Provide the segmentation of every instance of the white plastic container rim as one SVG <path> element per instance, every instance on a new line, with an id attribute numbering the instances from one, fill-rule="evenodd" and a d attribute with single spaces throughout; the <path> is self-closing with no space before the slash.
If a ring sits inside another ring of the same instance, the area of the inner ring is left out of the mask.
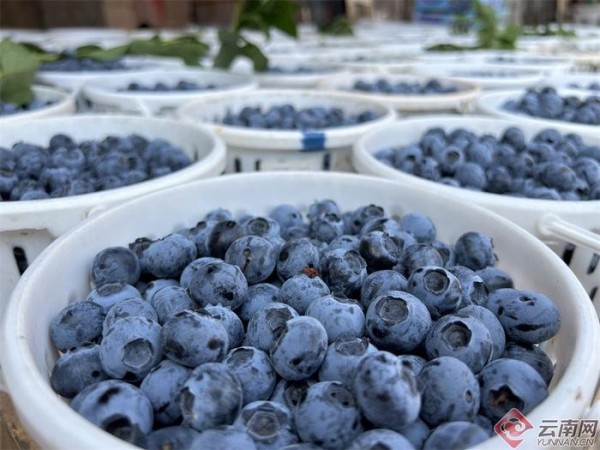
<path id="1" fill-rule="evenodd" d="M 358 98 L 374 101 L 391 107 L 398 111 L 406 112 L 423 111 L 439 111 L 449 109 L 462 109 L 473 103 L 480 92 L 479 88 L 475 84 L 444 77 L 435 77 L 420 75 L 409 75 L 385 73 L 356 73 L 352 74 L 328 77 L 319 84 L 319 88 L 325 91 L 339 91 L 350 92 Z M 444 85 L 449 85 L 458 88 L 457 92 L 441 94 L 411 95 L 395 94 L 381 94 L 358 91 L 352 89 L 355 82 L 361 80 L 369 82 L 373 82 L 383 78 L 391 83 L 406 82 L 418 82 L 423 84 L 434 78 Z"/>
<path id="2" fill-rule="evenodd" d="M 316 86 L 319 82 L 328 76 L 341 73 L 343 69 L 339 65 L 320 61 L 311 55 L 302 55 L 286 54 L 285 56 L 277 55 L 273 55 L 269 56 L 269 65 L 289 70 L 301 67 L 307 67 L 314 70 L 310 72 L 299 73 L 291 72 L 274 73 L 269 71 L 258 73 L 254 73 L 261 87 L 272 88 L 308 88 Z"/>
<path id="3" fill-rule="evenodd" d="M 260 89 L 236 94 L 223 94 L 217 98 L 196 100 L 178 108 L 177 115 L 184 120 L 193 123 L 204 123 L 225 140 L 228 145 L 244 148 L 280 151 L 319 151 L 353 145 L 357 138 L 373 128 L 395 121 L 396 114 L 392 109 L 375 101 L 362 98 L 353 94 L 324 92 L 309 90 Z M 326 107 L 339 107 L 347 114 L 357 114 L 368 110 L 379 114 L 379 118 L 358 125 L 335 127 L 318 130 L 285 130 L 255 129 L 230 126 L 219 123 L 228 112 L 239 113 L 245 106 L 266 108 L 289 103 L 296 108 L 303 108 L 319 106 Z"/>
<path id="4" fill-rule="evenodd" d="M 247 91 L 257 87 L 257 83 L 251 76 L 216 70 L 188 69 L 175 69 L 169 70 L 144 72 L 124 73 L 117 75 L 90 80 L 83 85 L 81 94 L 94 104 L 111 107 L 119 110 L 137 112 L 145 116 L 153 116 L 165 109 L 174 109 L 188 102 L 201 98 L 215 97 L 225 92 L 230 93 Z M 151 85 L 161 82 L 169 85 L 174 84 L 183 80 L 196 83 L 200 86 L 212 84 L 216 89 L 192 91 L 145 92 L 133 91 L 119 91 L 125 89 L 130 83 L 135 82 L 145 85 Z"/>
<path id="5" fill-rule="evenodd" d="M 466 203 L 412 186 L 401 186 L 391 181 L 349 174 L 284 172 L 226 176 L 185 185 L 154 193 L 111 209 L 80 225 L 48 247 L 24 275 L 12 296 L 0 334 L 0 358 L 9 391 L 25 428 L 42 448 L 131 449 L 135 447 L 100 430 L 80 416 L 53 392 L 47 379 L 56 356 L 47 333 L 53 316 L 69 303 L 81 299 L 89 289 L 88 268 L 96 252 L 110 245 L 123 245 L 142 235 L 157 237 L 174 231 L 175 227 L 192 226 L 202 214 L 216 207 L 228 208 L 237 213 L 250 212 L 263 215 L 280 202 L 297 204 L 304 208 L 316 199 L 325 197 L 335 199 L 344 210 L 375 202 L 394 214 L 417 210 L 429 215 L 438 224 L 441 239 L 454 240 L 462 233 L 475 229 L 494 237 L 500 266 L 511 271 L 519 288 L 540 290 L 555 299 L 561 313 L 562 325 L 559 334 L 544 347 L 558 360 L 550 396 L 527 416 L 535 426 L 543 421 L 582 417 L 591 401 L 600 370 L 600 326 L 579 282 L 552 251 L 527 232 L 494 213 Z M 506 444 L 497 436 L 473 448 L 481 450 L 504 449 Z M 523 435 L 522 449 L 537 449 L 537 432 Z M 458 213 L 454 221 L 447 221 L 448 214 Z"/>
<path id="6" fill-rule="evenodd" d="M 58 133 L 64 133 L 77 140 L 101 139 L 109 135 L 122 135 L 137 134 L 150 139 L 163 138 L 185 151 L 195 162 L 189 166 L 171 174 L 129 186 L 71 197 L 28 201 L 0 202 L 0 232 L 24 229 L 47 229 L 55 236 L 61 235 L 68 229 L 95 212 L 114 204 L 158 190 L 199 178 L 218 175 L 224 170 L 226 153 L 224 143 L 208 129 L 202 127 L 171 120 L 125 116 L 80 115 L 80 116 L 41 119 L 35 122 L 34 134 L 30 123 L 0 124 L 0 146 L 9 148 L 16 142 L 23 141 L 41 145 L 47 145 L 51 137 Z"/>
<path id="7" fill-rule="evenodd" d="M 600 125 L 589 125 L 578 123 L 540 118 L 514 112 L 504 108 L 504 104 L 510 100 L 519 100 L 524 94 L 525 90 L 512 90 L 508 91 L 502 91 L 485 93 L 478 97 L 477 102 L 477 107 L 482 113 L 501 118 L 517 121 L 522 124 L 542 125 L 546 127 L 552 127 L 579 133 L 589 134 L 593 135 L 600 132 Z M 557 89 L 557 93 L 562 97 L 569 96 L 575 96 L 581 99 L 594 95 L 593 91 L 585 91 L 573 89 Z"/>
<path id="8" fill-rule="evenodd" d="M 73 115 L 76 111 L 76 98 L 74 94 L 58 89 L 42 86 L 33 86 L 32 89 L 35 95 L 35 100 L 50 101 L 55 102 L 45 107 L 34 110 L 21 112 L 4 116 L 0 116 L 0 124 L 13 123 L 55 116 Z"/>
<path id="9" fill-rule="evenodd" d="M 461 63 L 449 63 L 445 64 L 423 63 L 415 65 L 413 68 L 414 73 L 430 76 L 437 76 L 448 77 L 459 81 L 476 84 L 482 89 L 511 89 L 532 86 L 540 83 L 544 78 L 543 72 L 534 70 L 515 67 L 510 68 L 484 65 L 475 65 L 465 62 Z M 474 72 L 493 72 L 508 73 L 511 75 L 494 77 L 484 77 L 476 75 L 470 75 Z"/>
<path id="10" fill-rule="evenodd" d="M 513 126 L 520 128 L 528 139 L 548 126 L 515 121 L 502 120 L 481 116 L 455 116 L 441 115 L 418 118 L 410 118 L 371 132 L 361 138 L 355 145 L 353 153 L 353 163 L 356 170 L 361 173 L 380 176 L 400 182 L 405 186 L 422 188 L 436 194 L 450 196 L 468 203 L 483 206 L 508 218 L 533 234 L 546 239 L 558 239 L 575 244 L 584 246 L 600 253 L 600 235 L 589 231 L 600 226 L 600 201 L 556 201 L 513 197 L 469 190 L 427 180 L 391 167 L 376 159 L 373 154 L 386 148 L 402 146 L 417 143 L 424 132 L 433 127 L 440 127 L 447 131 L 463 128 L 480 134 L 489 133 L 498 136 L 507 128 Z M 593 145 L 600 145 L 600 134 L 580 134 L 586 143 Z M 572 131 L 568 129 L 559 129 L 562 133 Z"/>
<path id="11" fill-rule="evenodd" d="M 132 69 L 120 70 L 98 71 L 78 71 L 74 72 L 62 71 L 45 71 L 41 70 L 37 72 L 36 79 L 39 83 L 61 87 L 73 91 L 78 91 L 84 83 L 93 79 L 110 78 L 120 75 L 157 70 L 173 69 L 182 68 L 184 65 L 180 59 L 176 58 L 163 57 L 141 56 L 130 56 L 123 58 L 123 63 Z"/>

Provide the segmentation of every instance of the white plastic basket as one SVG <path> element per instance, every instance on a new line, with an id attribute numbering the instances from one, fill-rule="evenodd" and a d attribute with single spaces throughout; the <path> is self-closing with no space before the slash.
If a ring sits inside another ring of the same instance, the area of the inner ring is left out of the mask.
<path id="1" fill-rule="evenodd" d="M 57 356 L 50 342 L 48 328 L 54 316 L 68 303 L 82 299 L 89 290 L 89 267 L 96 253 L 107 246 L 124 245 L 141 236 L 159 237 L 184 226 L 191 226 L 209 210 L 221 206 L 237 213 L 267 214 L 275 205 L 282 203 L 298 204 L 304 211 L 314 200 L 326 197 L 337 201 L 344 210 L 371 203 L 379 204 L 394 215 L 416 210 L 428 214 L 437 225 L 440 239 L 455 241 L 462 233 L 476 229 L 494 237 L 500 267 L 511 271 L 519 288 L 539 290 L 554 299 L 560 311 L 562 320 L 560 333 L 544 347 L 557 365 L 550 396 L 528 415 L 528 420 L 538 427 L 545 420 L 571 419 L 582 416 L 591 401 L 600 370 L 600 329 L 584 290 L 574 276 L 548 248 L 525 231 L 499 216 L 478 207 L 414 187 L 402 186 L 390 181 L 346 174 L 300 173 L 287 172 L 234 175 L 192 183 L 149 195 L 105 212 L 82 224 L 53 243 L 28 270 L 14 292 L 1 330 L 0 343 L 3 349 L 0 359 L 10 394 L 25 428 L 41 448 L 131 449 L 135 448 L 100 430 L 80 416 L 52 391 L 47 379 Z M 482 450 L 502 450 L 506 444 L 496 437 L 474 448 Z M 537 449 L 537 431 L 525 434 L 521 449 Z"/>
<path id="2" fill-rule="evenodd" d="M 129 74 L 137 72 L 146 72 L 152 70 L 177 69 L 183 67 L 183 63 L 180 59 L 144 56 L 131 56 L 123 58 L 123 63 L 132 69 L 123 70 L 101 71 L 82 71 L 78 72 L 54 71 L 45 71 L 41 70 L 37 72 L 36 79 L 39 83 L 57 87 L 76 92 L 87 82 L 96 79 L 110 79 L 115 76 L 123 74 Z"/>
<path id="3" fill-rule="evenodd" d="M 197 99 L 215 97 L 225 92 L 232 93 L 247 91 L 255 88 L 258 84 L 249 76 L 214 70 L 182 69 L 181 70 L 155 71 L 142 73 L 138 72 L 117 75 L 89 81 L 83 86 L 82 94 L 91 104 L 92 110 L 96 112 L 113 113 L 131 113 L 146 116 L 173 116 L 176 109 L 186 103 Z M 216 89 L 192 91 L 144 92 L 123 91 L 132 81 L 145 85 L 153 85 L 160 82 L 170 85 L 174 85 L 183 80 L 196 83 L 200 86 L 209 85 L 215 85 Z"/>
<path id="4" fill-rule="evenodd" d="M 292 71 L 300 67 L 309 67 L 313 72 L 305 73 L 296 73 L 292 72 L 282 73 L 264 72 L 255 74 L 260 86 L 264 88 L 303 89 L 316 87 L 320 81 L 331 75 L 340 73 L 341 69 L 330 63 L 320 62 L 313 57 L 306 55 L 301 55 L 287 54 L 284 56 L 269 56 L 269 65 L 281 68 L 285 70 Z"/>
<path id="5" fill-rule="evenodd" d="M 73 115 L 76 111 L 76 100 L 74 94 L 57 89 L 40 86 L 33 86 L 33 90 L 36 100 L 55 102 L 46 107 L 30 111 L 21 112 L 14 114 L 4 116 L 0 116 L 0 124 L 13 123 L 56 116 Z"/>
<path id="6" fill-rule="evenodd" d="M 209 126 L 217 135 L 221 136 L 227 145 L 227 172 L 242 172 L 272 170 L 349 170 L 351 147 L 358 138 L 374 128 L 393 121 L 396 117 L 392 109 L 371 100 L 367 100 L 355 95 L 343 93 L 331 93 L 303 90 L 261 90 L 232 95 L 224 94 L 217 98 L 195 101 L 181 107 L 177 113 L 182 119 L 191 122 L 202 122 Z M 331 128 L 313 131 L 256 129 L 228 126 L 220 123 L 228 112 L 238 113 L 246 106 L 266 108 L 289 103 L 296 108 L 321 107 L 340 107 L 345 114 L 357 114 L 368 110 L 380 114 L 378 119 L 357 125 Z"/>
<path id="7" fill-rule="evenodd" d="M 464 63 L 430 64 L 419 64 L 414 67 L 414 72 L 429 76 L 433 76 L 450 77 L 456 80 L 476 84 L 483 90 L 491 90 L 523 88 L 536 85 L 542 81 L 544 77 L 543 72 L 527 69 L 499 67 L 490 67 L 487 65 L 476 65 Z M 481 72 L 502 73 L 507 73 L 507 76 L 486 76 L 476 75 Z"/>
<path id="8" fill-rule="evenodd" d="M 395 180 L 406 186 L 418 186 L 435 194 L 451 196 L 469 203 L 485 207 L 511 220 L 548 244 L 565 262 L 577 276 L 592 300 L 600 317 L 600 265 L 597 260 L 600 249 L 600 217 L 600 201 L 555 201 L 513 197 L 480 192 L 449 186 L 417 177 L 391 167 L 376 159 L 373 154 L 383 149 L 417 143 L 424 132 L 433 127 L 440 127 L 447 131 L 463 128 L 480 134 L 488 133 L 499 137 L 507 127 L 514 126 L 521 128 L 528 139 L 547 126 L 475 116 L 430 116 L 422 118 L 411 118 L 369 133 L 356 143 L 353 154 L 353 165 L 358 172 Z M 600 135 L 583 135 L 585 142 L 596 145 L 600 144 Z"/>
<path id="9" fill-rule="evenodd" d="M 477 109 L 485 114 L 505 119 L 517 121 L 521 124 L 541 125 L 547 127 L 567 129 L 573 132 L 591 134 L 596 134 L 600 132 L 600 126 L 589 125 L 578 123 L 534 117 L 529 115 L 508 110 L 503 107 L 509 100 L 517 100 L 523 96 L 524 90 L 512 90 L 487 93 L 480 96 L 477 100 Z M 571 89 L 557 89 L 558 94 L 563 97 L 572 95 L 582 99 L 593 95 L 593 92 Z"/>
<path id="10" fill-rule="evenodd" d="M 225 147 L 222 141 L 209 130 L 175 121 L 125 116 L 104 116 L 96 115 L 42 119 L 36 121 L 34 125 L 30 123 L 0 124 L 0 146 L 9 148 L 16 142 L 23 141 L 46 146 L 51 137 L 58 133 L 65 133 L 77 140 L 100 139 L 110 135 L 127 135 L 135 133 L 148 138 L 164 138 L 183 150 L 196 162 L 190 166 L 174 173 L 148 181 L 125 187 L 78 196 L 43 200 L 0 203 L 0 291 L 0 316 L 14 286 L 19 279 L 22 268 L 18 264 L 30 262 L 52 241 L 96 211 L 151 192 L 194 180 L 219 175 L 225 167 Z"/>
<path id="11" fill-rule="evenodd" d="M 352 90 L 354 83 L 360 80 L 372 82 L 383 78 L 392 83 L 405 82 L 417 82 L 424 84 L 432 78 L 421 75 L 416 75 L 365 73 L 356 73 L 327 78 L 318 86 L 325 91 L 333 90 L 350 92 L 358 98 L 374 101 L 388 106 L 401 113 L 426 113 L 450 111 L 469 112 L 474 106 L 475 100 L 480 91 L 476 84 L 455 80 L 450 78 L 434 77 L 444 85 L 454 86 L 458 88 L 457 92 L 442 94 L 414 95 L 379 94 Z"/>

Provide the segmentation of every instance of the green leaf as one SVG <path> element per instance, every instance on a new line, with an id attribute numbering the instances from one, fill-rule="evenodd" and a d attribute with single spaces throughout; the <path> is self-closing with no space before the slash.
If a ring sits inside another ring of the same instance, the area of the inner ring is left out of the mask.
<path id="1" fill-rule="evenodd" d="M 267 0 L 265 15 L 265 22 L 270 25 L 278 29 L 284 33 L 292 37 L 297 38 L 297 29 L 296 25 L 295 14 L 298 8 L 298 4 L 285 0 Z"/>
<path id="2" fill-rule="evenodd" d="M 241 16 L 240 21 L 239 27 L 240 29 L 244 28 L 262 31 L 266 38 L 270 38 L 269 26 L 259 14 L 251 13 L 246 13 Z"/>
<path id="3" fill-rule="evenodd" d="M 89 58 L 102 61 L 114 60 L 124 56 L 128 53 L 129 48 L 129 44 L 120 46 L 106 49 L 93 45 L 84 46 L 77 48 L 75 54 L 77 58 Z"/>
<path id="4" fill-rule="evenodd" d="M 24 46 L 5 38 L 0 44 L 0 100 L 21 105 L 31 102 L 34 98 L 34 94 L 31 88 L 39 65 L 39 60 Z"/>
<path id="5" fill-rule="evenodd" d="M 344 36 L 342 35 L 354 35 L 352 27 L 349 22 L 345 16 L 337 16 L 333 21 L 319 29 L 319 32 L 323 34 Z"/>
<path id="6" fill-rule="evenodd" d="M 266 56 L 262 52 L 259 47 L 255 45 L 250 42 L 246 42 L 246 43 L 241 49 L 241 55 L 242 55 L 248 58 L 253 62 L 255 72 L 262 72 L 266 70 L 268 66 L 268 60 Z"/>

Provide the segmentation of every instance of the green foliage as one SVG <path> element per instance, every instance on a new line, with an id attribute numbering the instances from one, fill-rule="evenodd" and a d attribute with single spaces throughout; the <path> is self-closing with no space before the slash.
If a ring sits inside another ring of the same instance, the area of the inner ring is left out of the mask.
<path id="1" fill-rule="evenodd" d="M 259 48 L 242 35 L 244 30 L 257 30 L 262 32 L 266 38 L 270 38 L 270 29 L 275 28 L 292 37 L 297 38 L 297 30 L 294 16 L 298 6 L 290 0 L 238 0 L 231 27 L 219 31 L 220 50 L 214 61 L 214 67 L 227 69 L 237 57 L 245 57 L 251 60 L 256 71 L 263 71 L 267 69 L 268 60 Z"/>
<path id="2" fill-rule="evenodd" d="M 331 22 L 319 28 L 319 32 L 327 35 L 342 36 L 346 35 L 348 36 L 354 34 L 352 27 L 348 20 L 345 16 L 338 16 Z"/>
<path id="3" fill-rule="evenodd" d="M 34 98 L 34 94 L 31 88 L 37 70 L 39 66 L 39 61 L 30 51 L 27 47 L 7 39 L 0 42 L 0 101 L 15 103 L 21 105 L 31 102 Z"/>
<path id="4" fill-rule="evenodd" d="M 565 30 L 560 23 L 558 29 L 553 29 L 550 24 L 546 24 L 543 28 L 533 27 L 527 28 L 522 31 L 522 36 L 555 36 L 568 38 L 572 38 L 576 37 L 576 32 L 572 30 Z"/>
<path id="5" fill-rule="evenodd" d="M 473 0 L 472 6 L 475 16 L 474 20 L 477 33 L 478 42 L 476 46 L 462 46 L 450 44 L 439 44 L 428 48 L 427 51 L 457 51 L 466 50 L 493 49 L 514 50 L 516 47 L 516 43 L 521 31 L 519 27 L 514 24 L 510 24 L 503 29 L 501 29 L 494 11 L 491 6 L 483 4 L 478 0 Z"/>

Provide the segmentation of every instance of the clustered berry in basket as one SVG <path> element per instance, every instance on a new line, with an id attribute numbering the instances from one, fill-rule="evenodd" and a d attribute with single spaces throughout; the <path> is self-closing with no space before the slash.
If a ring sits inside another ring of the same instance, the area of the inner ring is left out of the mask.
<path id="1" fill-rule="evenodd" d="M 391 82 L 383 78 L 371 82 L 363 80 L 357 80 L 353 86 L 353 90 L 366 92 L 399 95 L 423 95 L 444 94 L 458 92 L 459 90 L 456 86 L 444 85 L 438 80 L 434 79 L 430 80 L 423 84 L 418 82 Z"/>
<path id="2" fill-rule="evenodd" d="M 562 97 L 553 87 L 546 87 L 538 89 L 528 89 L 519 99 L 507 101 L 503 107 L 507 110 L 539 118 L 556 120 L 591 125 L 600 125 L 600 97 L 596 95 L 591 95 L 583 100 L 576 96 L 572 96 Z"/>
<path id="3" fill-rule="evenodd" d="M 67 72 L 98 71 L 128 70 L 128 66 L 123 63 L 122 60 L 118 59 L 102 61 L 89 58 L 83 58 L 70 57 L 43 63 L 40 67 L 40 71 Z"/>
<path id="4" fill-rule="evenodd" d="M 135 82 L 130 82 L 126 88 L 120 90 L 125 92 L 129 91 L 140 92 L 163 92 L 186 91 L 196 91 L 216 89 L 216 85 L 212 84 L 209 84 L 202 86 L 194 82 L 182 80 L 174 85 L 168 85 L 162 82 L 158 82 L 153 85 L 146 85 Z"/>
<path id="5" fill-rule="evenodd" d="M 247 215 L 235 218 L 229 210 L 214 210 L 195 226 L 155 240 L 142 237 L 124 247 L 109 247 L 96 254 L 90 272 L 94 287 L 85 300 L 68 305 L 55 317 L 50 328 L 51 339 L 61 354 L 51 374 L 51 386 L 60 395 L 70 399 L 74 410 L 104 430 L 139 446 L 154 449 L 166 448 L 228 450 L 316 448 L 361 450 L 370 448 L 421 449 L 465 448 L 490 438 L 493 424 L 514 406 L 526 415 L 547 397 L 554 364 L 537 345 L 553 337 L 560 328 L 559 311 L 550 298 L 541 293 L 515 289 L 510 275 L 497 268 L 492 238 L 477 232 L 464 233 L 452 244 L 438 240 L 436 226 L 423 214 L 410 213 L 398 218 L 387 217 L 382 207 L 368 205 L 345 213 L 330 199 L 311 204 L 305 217 L 294 205 L 279 205 L 266 217 Z"/>
<path id="6" fill-rule="evenodd" d="M 442 128 L 431 128 L 424 133 L 418 143 L 402 147 L 383 149 L 374 155 L 378 160 L 397 169 L 419 177 L 456 187 L 498 194 L 539 199 L 576 201 L 585 200 L 600 200 L 600 147 L 586 144 L 580 136 L 572 133 L 563 134 L 553 129 L 542 130 L 528 142 L 523 132 L 518 127 L 508 127 L 499 138 L 489 134 L 479 134 L 460 128 L 447 133 Z"/>
<path id="7" fill-rule="evenodd" d="M 594 81 L 586 85 L 585 83 L 579 84 L 581 83 L 570 83 L 568 86 L 569 88 L 580 89 L 595 91 L 600 91 L 600 82 L 596 82 Z"/>
<path id="8" fill-rule="evenodd" d="M 4 116 L 19 113 L 32 111 L 44 108 L 53 104 L 56 101 L 48 100 L 35 100 L 27 104 L 19 105 L 15 103 L 7 102 L 0 102 L 0 116 Z"/>
<path id="9" fill-rule="evenodd" d="M 298 108 L 288 104 L 266 108 L 256 107 L 245 107 L 238 113 L 228 112 L 221 122 L 226 125 L 262 129 L 295 130 L 308 130 L 355 125 L 377 119 L 379 115 L 372 111 L 365 111 L 358 114 L 346 114 L 342 109 L 335 107 L 320 107 Z"/>
<path id="10" fill-rule="evenodd" d="M 121 136 L 109 136 L 101 140 L 89 140 L 77 142 L 63 134 L 57 134 L 51 138 L 47 147 L 21 142 L 14 144 L 11 150 L 0 147 L 0 200 L 5 201 L 14 201 L 37 200 L 78 195 L 122 187 L 163 176 L 184 168 L 192 163 L 190 159 L 181 149 L 162 139 L 149 140 L 139 135 Z"/>
<path id="11" fill-rule="evenodd" d="M 294 75 L 302 75 L 313 74 L 319 72 L 323 72 L 323 70 L 319 70 L 313 67 L 305 66 L 299 66 L 291 68 L 292 67 L 274 66 L 268 66 L 267 72 L 271 74 Z"/>

